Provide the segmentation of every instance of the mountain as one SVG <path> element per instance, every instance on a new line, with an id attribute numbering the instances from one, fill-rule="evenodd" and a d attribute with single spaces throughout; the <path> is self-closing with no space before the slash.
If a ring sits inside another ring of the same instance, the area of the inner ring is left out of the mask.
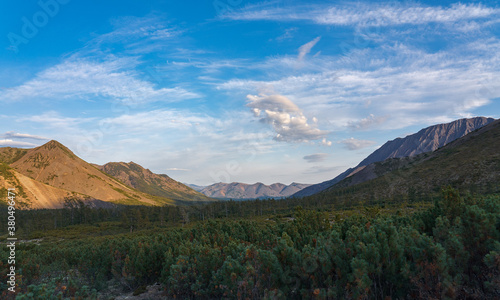
<path id="1" fill-rule="evenodd" d="M 300 191 L 293 195 L 295 197 L 302 197 L 312 195 L 328 188 L 336 184 L 345 178 L 351 176 L 364 169 L 365 166 L 376 162 L 383 161 L 389 158 L 411 157 L 422 153 L 434 151 L 441 147 L 478 129 L 493 122 L 494 118 L 477 117 L 476 118 L 462 119 L 449 123 L 436 125 L 425 128 L 414 134 L 402 138 L 398 138 L 387 142 L 371 154 L 355 167 L 347 170 L 333 179 L 317 184 L 311 186 Z"/>
<path id="2" fill-rule="evenodd" d="M 196 191 L 201 192 L 201 190 L 202 190 L 207 187 L 205 186 L 200 186 L 195 184 L 183 183 L 185 185 L 191 188 Z"/>
<path id="3" fill-rule="evenodd" d="M 16 195 L 16 205 L 20 208 L 61 208 L 64 204 L 64 199 L 70 197 L 79 199 L 83 201 L 86 197 L 83 195 L 78 194 L 65 190 L 53 187 L 43 183 L 39 182 L 16 171 L 4 163 L 0 163 L 0 195 L 1 199 L 7 199 L 7 192 L 9 188 L 14 188 L 14 192 Z"/>
<path id="4" fill-rule="evenodd" d="M 65 146 L 56 141 L 51 141 L 41 146 L 31 149 L 21 149 L 6 147 L 0 148 L 0 198 L 5 199 L 9 187 L 15 187 L 17 195 L 17 203 L 23 208 L 63 208 L 66 198 L 75 198 L 83 201 L 93 206 L 107 206 L 111 203 L 139 205 L 157 205 L 174 204 L 178 201 L 204 201 L 213 200 L 177 182 L 165 175 L 156 175 L 136 164 L 112 163 L 102 167 L 110 172 L 115 170 L 120 180 L 102 171 L 94 165 L 90 164 L 79 158 Z"/>
<path id="5" fill-rule="evenodd" d="M 421 130 L 418 133 L 410 135 L 404 138 L 398 138 L 388 142 L 375 151 L 361 162 L 358 167 L 385 160 L 389 158 L 397 158 L 401 157 L 414 156 L 422 153 L 434 151 L 457 139 L 462 137 L 475 130 L 493 122 L 494 118 L 477 117 L 475 118 L 457 120 L 451 123 L 435 125 Z"/>
<path id="6" fill-rule="evenodd" d="M 262 183 L 248 184 L 234 182 L 232 183 L 217 183 L 204 188 L 200 192 L 209 197 L 223 199 L 246 199 L 269 198 L 278 198 L 287 197 L 310 185 L 306 184 L 294 183 L 287 185 L 280 183 L 275 183 L 270 185 L 266 185 Z"/>
<path id="7" fill-rule="evenodd" d="M 156 174 L 133 162 L 126 163 L 122 162 L 112 162 L 97 167 L 102 171 L 118 179 L 128 186 L 145 193 L 161 197 L 166 197 L 174 200 L 187 201 L 207 201 L 212 200 L 191 188 L 172 179 L 168 176 L 164 174 Z"/>
<path id="8" fill-rule="evenodd" d="M 311 197 L 333 197 L 337 195 L 353 200 L 382 199 L 388 199 L 407 196 L 411 194 L 427 195 L 431 196 L 439 192 L 442 187 L 449 185 L 457 189 L 472 192 L 478 192 L 489 193 L 500 192 L 500 139 L 500 119 L 489 124 L 452 142 L 433 152 L 427 152 L 414 156 L 399 158 L 392 158 L 366 166 L 358 172 L 344 179 L 333 186 Z"/>
<path id="9" fill-rule="evenodd" d="M 65 146 L 56 141 L 51 141 L 41 146 L 26 150 L 22 156 L 10 164 L 15 171 L 31 179 L 52 187 L 108 202 L 153 205 L 159 203 L 150 196 L 132 189 L 115 179 L 102 172 L 90 164 L 79 158 Z M 169 198 L 159 202 L 172 202 Z"/>

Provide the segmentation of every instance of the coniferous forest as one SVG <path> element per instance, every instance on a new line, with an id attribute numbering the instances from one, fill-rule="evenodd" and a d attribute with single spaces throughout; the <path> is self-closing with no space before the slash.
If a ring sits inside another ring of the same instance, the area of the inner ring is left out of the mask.
<path id="1" fill-rule="evenodd" d="M 190 206 L 164 207 L 139 207 L 117 206 L 113 208 L 91 209 L 75 200 L 68 200 L 65 209 L 18 211 L 19 234 L 24 240 L 18 243 L 16 265 L 20 266 L 17 279 L 17 299 L 112 299 L 124 293 L 143 294 L 150 286 L 156 286 L 164 299 L 463 299 L 498 299 L 500 295 L 500 199 L 498 195 L 463 195 L 451 188 L 445 188 L 439 197 L 418 201 L 372 203 L 338 207 L 328 203 L 270 200 L 237 202 L 232 201 Z M 0 287 L 2 300 L 14 297 L 6 291 L 8 265 L 2 264 L 0 268 Z M 7 261 L 8 248 L 0 247 L 1 262 Z"/>

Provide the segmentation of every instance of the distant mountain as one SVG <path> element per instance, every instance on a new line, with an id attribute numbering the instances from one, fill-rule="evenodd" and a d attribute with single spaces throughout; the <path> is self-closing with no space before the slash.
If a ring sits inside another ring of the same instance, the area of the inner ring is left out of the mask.
<path id="1" fill-rule="evenodd" d="M 415 134 L 409 135 L 404 138 L 399 138 L 387 142 L 371 154 L 355 167 L 347 170 L 333 179 L 328 181 L 313 185 L 300 191 L 293 195 L 295 197 L 302 197 L 312 195 L 328 188 L 336 184 L 345 178 L 351 176 L 364 169 L 365 166 L 377 162 L 383 161 L 389 158 L 395 158 L 415 156 L 422 153 L 434 151 L 441 147 L 478 129 L 493 122 L 494 118 L 477 117 L 476 118 L 462 119 L 449 123 L 431 126 L 421 130 Z"/>
<path id="2" fill-rule="evenodd" d="M 200 192 L 209 197 L 223 199 L 246 199 L 269 198 L 278 198 L 287 197 L 310 185 L 307 184 L 294 183 L 287 185 L 280 183 L 275 183 L 270 185 L 266 185 L 262 183 L 248 184 L 232 182 L 234 183 L 217 183 L 204 188 Z"/>
<path id="3" fill-rule="evenodd" d="M 195 184 L 183 183 L 185 185 L 191 188 L 196 191 L 201 192 L 201 190 L 202 190 L 207 187 L 205 186 L 200 186 Z"/>
<path id="4" fill-rule="evenodd" d="M 423 153 L 415 156 L 399 158 L 392 158 L 366 166 L 358 172 L 344 179 L 333 186 L 319 193 L 318 196 L 333 196 L 340 195 L 345 199 L 356 200 L 381 199 L 389 199 L 403 195 L 416 194 L 432 195 L 438 193 L 442 187 L 449 185 L 460 190 L 472 192 L 491 193 L 500 192 L 500 141 L 500 119 L 489 124 L 450 143 L 436 151 Z"/>
<path id="5" fill-rule="evenodd" d="M 176 181 L 164 174 L 156 174 L 133 162 L 126 163 L 122 162 L 112 162 L 97 167 L 102 171 L 118 179 L 128 186 L 145 193 L 161 197 L 166 197 L 174 200 L 189 201 L 207 201 L 211 200 L 204 195 L 183 184 Z"/>

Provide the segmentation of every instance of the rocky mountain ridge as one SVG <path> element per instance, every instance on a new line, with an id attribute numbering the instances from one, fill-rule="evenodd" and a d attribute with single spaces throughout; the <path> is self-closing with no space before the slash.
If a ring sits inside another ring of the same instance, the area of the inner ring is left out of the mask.
<path id="1" fill-rule="evenodd" d="M 390 158 L 411 157 L 422 153 L 434 151 L 446 145 L 451 142 L 495 121 L 493 118 L 475 117 L 476 118 L 461 119 L 448 123 L 435 125 L 425 128 L 414 134 L 409 135 L 403 138 L 399 138 L 387 142 L 362 161 L 355 167 L 349 169 L 332 179 L 321 183 L 312 185 L 294 194 L 293 197 L 302 197 L 312 195 L 320 192 L 333 186 L 342 180 L 359 172 L 372 163 L 383 161 Z"/>
<path id="2" fill-rule="evenodd" d="M 266 185 L 262 183 L 249 184 L 235 182 L 231 183 L 217 183 L 203 188 L 200 192 L 209 197 L 223 199 L 246 199 L 269 198 L 282 198 L 287 197 L 309 186 L 309 184 L 294 183 L 287 185 L 280 183 L 275 183 L 270 185 Z"/>

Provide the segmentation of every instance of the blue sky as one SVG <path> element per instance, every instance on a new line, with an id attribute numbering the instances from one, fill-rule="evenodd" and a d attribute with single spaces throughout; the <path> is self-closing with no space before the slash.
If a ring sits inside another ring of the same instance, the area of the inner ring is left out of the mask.
<path id="1" fill-rule="evenodd" d="M 101 164 L 111 161 L 134 161 L 158 173 L 164 173 L 179 181 L 204 185 L 216 182 L 315 183 L 330 179 L 356 164 L 388 140 L 414 133 L 424 127 L 465 117 L 484 116 L 499 118 L 500 112 L 500 7 L 498 2 L 408 1 L 369 2 L 365 1 L 256 1 L 234 0 L 198 1 L 121 1 L 118 6 L 116 1 L 41 0 L 22 4 L 11 1 L 0 2 L 0 146 L 34 147 L 56 138 L 88 162 Z"/>

